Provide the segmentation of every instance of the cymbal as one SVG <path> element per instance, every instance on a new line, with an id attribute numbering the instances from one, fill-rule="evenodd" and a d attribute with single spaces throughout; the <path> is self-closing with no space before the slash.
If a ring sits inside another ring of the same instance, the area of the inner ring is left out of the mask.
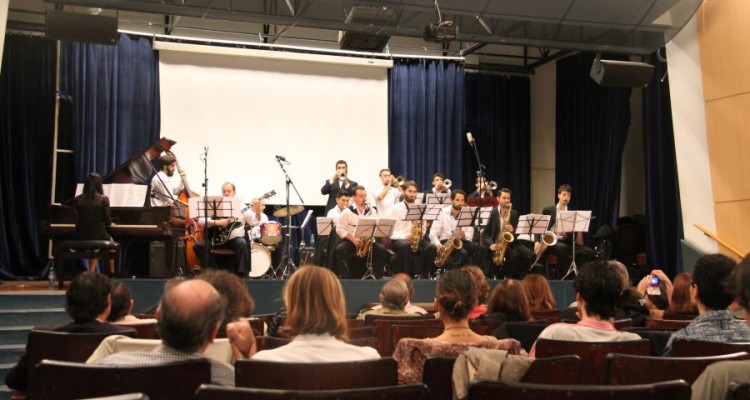
<path id="1" fill-rule="evenodd" d="M 278 208 L 280 209 L 273 211 L 273 215 L 277 217 L 286 217 L 290 215 L 295 215 L 303 211 L 304 207 L 300 205 L 293 205 L 293 206 Z"/>

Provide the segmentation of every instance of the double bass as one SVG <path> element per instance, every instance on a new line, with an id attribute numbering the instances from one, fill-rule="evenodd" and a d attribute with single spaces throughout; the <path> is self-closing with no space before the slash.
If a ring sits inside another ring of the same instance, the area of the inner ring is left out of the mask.
<path id="1" fill-rule="evenodd" d="M 203 227 L 196 223 L 194 219 L 190 217 L 188 203 L 190 197 L 199 197 L 201 196 L 191 190 L 186 175 L 180 175 L 184 188 L 176 200 L 176 204 L 184 207 L 185 219 L 185 234 L 183 238 L 185 244 L 186 260 L 189 270 L 193 270 L 196 267 L 200 267 L 201 263 L 199 257 L 195 254 L 194 249 L 196 242 L 202 240 L 204 236 Z M 177 169 L 179 172 L 181 168 L 174 153 L 168 150 L 166 152 L 175 158 Z"/>

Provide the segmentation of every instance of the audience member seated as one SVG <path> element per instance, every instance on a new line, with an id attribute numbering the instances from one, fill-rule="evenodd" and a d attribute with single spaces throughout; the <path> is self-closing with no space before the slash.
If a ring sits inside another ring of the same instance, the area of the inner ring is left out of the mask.
<path id="1" fill-rule="evenodd" d="M 489 292 L 489 285 L 486 276 L 480 267 L 472 265 L 462 267 L 462 269 L 468 272 L 474 282 L 477 299 L 477 302 L 475 306 L 471 311 L 469 315 L 469 319 L 472 320 L 477 318 L 487 312 L 487 305 L 484 304 L 487 299 Z"/>
<path id="2" fill-rule="evenodd" d="M 698 400 L 725 399 L 729 383 L 733 381 L 750 382 L 750 360 L 744 361 L 724 361 L 715 363 L 709 366 L 704 371 L 692 385 L 692 400 Z M 742 324 L 750 324 L 750 287 L 750 254 L 737 264 L 727 282 L 729 291 L 736 297 L 739 303 L 745 310 L 745 320 Z"/>
<path id="3" fill-rule="evenodd" d="M 578 306 L 576 301 L 575 301 L 567 307 L 569 308 L 562 309 L 559 317 L 559 321 L 570 322 L 576 322 L 580 321 L 580 315 Z M 621 285 L 621 291 L 630 287 L 628 271 L 624 264 L 616 260 L 609 260 L 608 263 L 615 268 L 620 279 Z M 614 319 L 617 320 L 627 318 L 624 312 L 615 305 L 615 314 Z"/>
<path id="4" fill-rule="evenodd" d="M 501 350 L 506 350 L 511 354 L 523 353 L 519 341 L 512 339 L 499 340 L 491 336 L 482 336 L 472 331 L 469 326 L 469 313 L 476 307 L 477 299 L 474 282 L 471 275 L 467 270 L 449 270 L 439 278 L 437 283 L 435 303 L 439 318 L 443 322 L 444 328 L 443 333 L 437 337 L 425 339 L 404 338 L 399 341 L 393 354 L 393 358 L 397 361 L 399 368 L 399 381 L 403 383 L 410 383 L 421 382 L 425 358 L 438 356 L 455 357 L 467 350 L 470 346 Z"/>
<path id="5" fill-rule="evenodd" d="M 407 285 L 408 291 L 408 297 L 406 306 L 404 307 L 405 311 L 409 313 L 422 314 L 426 314 L 429 312 L 423 308 L 418 306 L 412 305 L 410 301 L 413 297 L 415 293 L 415 288 L 414 288 L 411 276 L 407 273 L 402 272 L 402 273 L 393 274 L 393 278 L 401 280 Z M 382 305 L 377 305 L 372 307 L 373 310 L 376 310 L 382 307 Z"/>
<path id="6" fill-rule="evenodd" d="M 676 275 L 673 282 L 673 287 L 669 307 L 665 313 L 691 315 L 698 315 L 698 310 L 692 301 L 690 292 L 692 281 L 691 276 L 683 272 Z M 658 318 L 660 317 L 659 313 L 652 313 L 652 318 Z"/>
<path id="7" fill-rule="evenodd" d="M 647 306 L 648 302 L 639 291 L 633 288 L 627 288 L 622 293 L 618 302 L 617 309 L 622 313 L 617 315 L 618 319 L 631 318 L 633 327 L 646 327 L 646 321 L 650 315 L 650 311 Z"/>
<path id="8" fill-rule="evenodd" d="M 67 314 L 73 319 L 72 323 L 54 327 L 37 327 L 37 329 L 74 333 L 96 333 L 109 332 L 113 334 L 124 333 L 134 333 L 131 328 L 116 326 L 106 322 L 111 309 L 111 282 L 106 276 L 93 272 L 82 272 L 74 278 L 66 292 L 65 297 Z M 27 353 L 23 354 L 16 365 L 11 368 L 6 375 L 5 382 L 8 387 L 15 390 L 23 391 L 27 389 L 30 366 L 28 364 L 28 347 Z"/>
<path id="9" fill-rule="evenodd" d="M 488 311 L 481 317 L 491 321 L 506 322 L 530 321 L 531 317 L 527 297 L 522 285 L 518 281 L 511 279 L 506 279 L 496 285 L 490 298 L 488 306 Z"/>
<path id="10" fill-rule="evenodd" d="M 645 306 L 649 309 L 652 316 L 660 317 L 669 307 L 669 303 L 673 292 L 673 284 L 663 271 L 659 270 L 652 270 L 651 273 L 646 275 L 637 285 L 637 290 L 646 302 Z M 652 284 L 654 279 L 658 281 L 657 285 Z"/>
<path id="11" fill-rule="evenodd" d="M 529 310 L 531 313 L 539 311 L 547 311 L 556 309 L 556 303 L 554 298 L 547 278 L 540 274 L 533 273 L 526 276 L 521 282 L 528 299 L 529 306 Z"/>
<path id="12" fill-rule="evenodd" d="M 612 324 L 615 316 L 615 307 L 623 290 L 623 281 L 621 272 L 615 263 L 605 260 L 596 260 L 585 264 L 581 267 L 574 281 L 574 287 L 576 291 L 576 299 L 581 320 L 577 324 L 563 323 L 558 323 L 550 325 L 541 332 L 538 339 L 548 339 L 590 342 L 605 342 L 639 340 L 640 336 L 634 333 L 617 331 Z M 531 356 L 534 357 L 535 351 L 535 345 L 531 351 Z"/>
<path id="13" fill-rule="evenodd" d="M 254 308 L 254 301 L 250 294 L 244 281 L 238 276 L 226 270 L 210 269 L 205 269 L 196 278 L 210 283 L 227 302 L 226 311 L 218 335 L 220 337 L 226 337 L 226 328 L 228 324 L 251 316 Z"/>
<path id="14" fill-rule="evenodd" d="M 379 358 L 380 356 L 374 348 L 356 346 L 348 343 L 345 299 L 339 279 L 328 269 L 310 265 L 299 268 L 290 278 L 285 285 L 283 296 L 287 314 L 283 328 L 293 339 L 289 344 L 275 349 L 259 351 L 253 358 L 258 360 L 286 362 L 307 362 L 311 363 L 353 361 Z"/>
<path id="15" fill-rule="evenodd" d="M 404 309 L 408 300 L 408 289 L 406 285 L 403 281 L 396 279 L 391 279 L 384 284 L 379 295 L 380 307 L 376 309 L 372 308 L 363 310 L 358 314 L 357 319 L 364 320 L 366 315 L 378 315 L 401 316 L 409 317 L 410 316 L 421 315 L 408 312 Z"/>
<path id="16" fill-rule="evenodd" d="M 750 342 L 750 329 L 743 321 L 735 319 L 727 309 L 735 297 L 727 289 L 724 282 L 731 273 L 735 263 L 731 258 L 720 254 L 710 254 L 700 257 L 696 263 L 692 277 L 691 297 L 699 312 L 699 316 L 686 327 L 672 334 L 665 348 L 665 355 L 670 355 L 673 340 L 677 338 L 683 338 L 707 341 L 728 342 Z"/>
<path id="17" fill-rule="evenodd" d="M 205 357 L 204 352 L 214 339 L 226 314 L 227 302 L 210 283 L 202 280 L 195 279 L 166 286 L 160 305 L 160 316 L 158 324 L 163 344 L 148 352 L 126 352 L 113 354 L 102 361 L 102 365 L 151 365 L 185 360 L 207 358 L 211 363 L 212 383 L 233 386 L 235 373 L 232 365 Z M 247 358 L 255 352 L 254 336 L 248 322 L 232 322 L 226 329 L 234 353 Z"/>
<path id="18" fill-rule="evenodd" d="M 111 283 L 111 310 L 107 320 L 113 324 L 133 325 L 140 324 L 156 324 L 157 320 L 153 318 L 138 318 L 131 314 L 134 304 L 130 287 L 126 284 L 120 281 L 113 281 Z"/>

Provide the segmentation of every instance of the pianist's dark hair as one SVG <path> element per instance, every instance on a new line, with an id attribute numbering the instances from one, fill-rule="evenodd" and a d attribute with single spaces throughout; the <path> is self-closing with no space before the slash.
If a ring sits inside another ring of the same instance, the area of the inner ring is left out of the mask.
<path id="1" fill-rule="evenodd" d="M 99 174 L 95 173 L 90 173 L 86 178 L 84 184 L 83 190 L 83 194 L 87 197 L 94 197 L 98 194 L 103 194 L 103 179 Z"/>

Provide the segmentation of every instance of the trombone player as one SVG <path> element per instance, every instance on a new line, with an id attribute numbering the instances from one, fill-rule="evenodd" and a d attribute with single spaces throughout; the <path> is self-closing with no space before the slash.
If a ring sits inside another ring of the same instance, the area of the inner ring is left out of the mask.
<path id="1" fill-rule="evenodd" d="M 550 270 L 548 279 L 560 279 L 571 264 L 573 236 L 572 232 L 562 233 L 562 227 L 558 222 L 559 216 L 561 211 L 569 211 L 569 205 L 572 193 L 572 187 L 568 184 L 562 184 L 557 191 L 558 203 L 553 206 L 545 207 L 542 214 L 551 216 L 549 224 L 551 230 L 557 237 L 557 242 L 543 250 L 546 255 L 552 254 L 556 256 L 557 260 L 557 264 L 555 270 Z M 594 251 L 590 248 L 583 245 L 583 232 L 577 232 L 575 237 L 577 265 L 581 265 L 594 258 Z M 542 245 L 541 242 L 536 242 L 534 246 L 535 252 L 538 252 Z"/>
<path id="2" fill-rule="evenodd" d="M 485 266 L 485 273 L 489 272 L 496 278 L 500 279 L 505 278 L 520 279 L 524 277 L 526 268 L 534 259 L 534 254 L 531 249 L 519 242 L 515 230 L 518 224 L 520 213 L 511 206 L 511 190 L 507 188 L 501 188 L 498 193 L 498 206 L 493 208 L 483 237 L 483 247 L 489 250 L 482 259 Z M 493 261 L 493 255 L 497 252 L 502 240 L 500 235 L 504 232 L 510 233 L 513 240 L 507 243 L 503 261 L 497 266 Z"/>

